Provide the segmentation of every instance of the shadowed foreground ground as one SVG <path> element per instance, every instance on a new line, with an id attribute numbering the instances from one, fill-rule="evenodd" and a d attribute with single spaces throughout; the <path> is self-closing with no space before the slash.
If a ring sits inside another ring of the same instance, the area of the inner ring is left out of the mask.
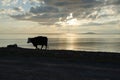
<path id="1" fill-rule="evenodd" d="M 74 51 L 58 50 L 46 50 L 48 51 L 42 50 L 27 49 L 21 48 L 0 48 L 0 80 L 120 80 L 120 54 L 116 53 L 112 53 L 94 52 Z"/>

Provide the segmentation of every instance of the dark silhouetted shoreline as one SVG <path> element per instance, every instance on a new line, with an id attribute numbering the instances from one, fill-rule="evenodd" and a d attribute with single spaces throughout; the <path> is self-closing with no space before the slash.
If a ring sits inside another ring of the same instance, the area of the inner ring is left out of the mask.
<path id="1" fill-rule="evenodd" d="M 28 49 L 16 47 L 17 48 L 0 48 L 0 80 L 119 80 L 120 78 L 119 73 L 120 75 L 120 55 L 119 53 L 103 52 L 76 51 L 64 50 L 42 50 Z"/>

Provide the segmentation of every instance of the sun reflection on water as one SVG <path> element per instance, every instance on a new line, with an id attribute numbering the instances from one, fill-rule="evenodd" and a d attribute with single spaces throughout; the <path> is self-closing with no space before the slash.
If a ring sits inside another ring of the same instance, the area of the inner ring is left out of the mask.
<path id="1" fill-rule="evenodd" d="M 77 38 L 77 34 L 68 33 L 64 36 L 66 36 L 66 49 L 69 50 L 75 50 L 76 46 L 75 45 Z"/>

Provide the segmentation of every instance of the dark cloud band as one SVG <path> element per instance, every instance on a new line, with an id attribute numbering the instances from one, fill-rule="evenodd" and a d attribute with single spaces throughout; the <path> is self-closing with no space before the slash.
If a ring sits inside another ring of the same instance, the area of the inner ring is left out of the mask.
<path id="1" fill-rule="evenodd" d="M 29 20 L 37 22 L 41 24 L 45 24 L 50 25 L 55 23 L 59 21 L 60 17 L 63 21 L 68 20 L 66 19 L 70 14 L 70 13 L 74 14 L 72 16 L 73 18 L 77 18 L 77 20 L 85 19 L 89 19 L 94 20 L 99 18 L 99 19 L 108 17 L 115 18 L 112 16 L 117 15 L 119 15 L 119 8 L 120 0 L 38 0 L 36 1 L 40 2 L 44 2 L 44 4 L 42 3 L 42 6 L 41 3 L 40 4 L 30 8 L 29 12 L 25 13 L 22 15 L 13 15 L 10 17 L 15 18 L 19 20 Z M 20 11 L 20 8 L 16 8 L 18 7 L 14 8 L 15 9 L 13 10 Z M 113 5 L 116 9 L 109 7 L 109 6 Z M 100 24 L 94 23 L 95 25 L 99 25 Z M 114 14 L 109 14 L 112 12 Z M 31 1 L 33 0 L 29 0 Z"/>

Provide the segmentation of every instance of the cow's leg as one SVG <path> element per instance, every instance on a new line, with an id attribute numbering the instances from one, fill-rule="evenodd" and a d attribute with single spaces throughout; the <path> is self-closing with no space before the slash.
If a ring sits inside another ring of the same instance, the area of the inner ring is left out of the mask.
<path id="1" fill-rule="evenodd" d="M 36 49 L 39 49 L 37 45 L 34 45 Z"/>
<path id="2" fill-rule="evenodd" d="M 45 50 L 47 50 L 47 45 L 45 45 Z"/>
<path id="3" fill-rule="evenodd" d="M 43 46 L 42 44 L 41 47 L 41 51 L 43 47 Z"/>
<path id="4" fill-rule="evenodd" d="M 34 46 L 37 48 L 35 49 L 40 49 L 36 46 L 38 45 Z"/>
<path id="5" fill-rule="evenodd" d="M 35 44 L 32 45 L 37 49 L 38 49 L 37 45 Z"/>

